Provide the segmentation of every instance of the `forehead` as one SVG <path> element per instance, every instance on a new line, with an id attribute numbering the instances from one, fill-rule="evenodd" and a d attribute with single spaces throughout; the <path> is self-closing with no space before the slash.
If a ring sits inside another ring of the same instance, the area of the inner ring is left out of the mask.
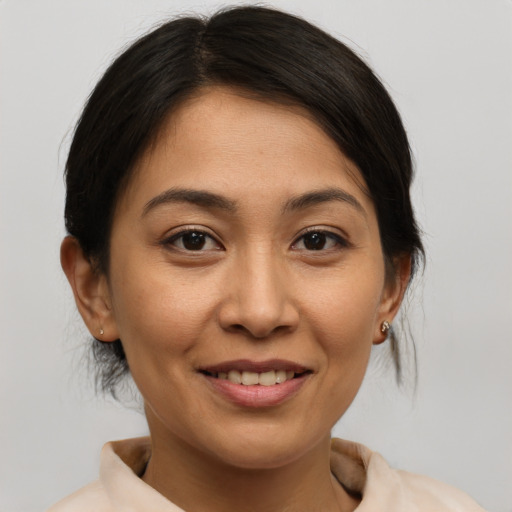
<path id="1" fill-rule="evenodd" d="M 280 196 L 284 199 L 288 196 L 333 186 L 349 189 L 358 194 L 363 202 L 370 203 L 364 181 L 356 165 L 345 156 L 334 141 L 327 135 L 307 110 L 301 107 L 268 102 L 250 97 L 240 90 L 224 87 L 210 87 L 188 99 L 169 115 L 155 140 L 145 152 L 136 166 L 124 198 L 129 203 L 143 195 L 149 200 L 164 189 L 177 187 L 209 189 L 213 192 L 232 195 L 238 198 L 259 196 L 263 198 Z"/>

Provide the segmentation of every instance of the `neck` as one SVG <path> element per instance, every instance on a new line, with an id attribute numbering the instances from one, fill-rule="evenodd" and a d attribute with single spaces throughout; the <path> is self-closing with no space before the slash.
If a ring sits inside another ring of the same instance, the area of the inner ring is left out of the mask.
<path id="1" fill-rule="evenodd" d="M 329 462 L 330 452 L 330 437 L 323 439 L 311 450 L 293 462 L 275 468 L 249 469 L 232 466 L 191 446 L 172 436 L 159 436 L 152 430 L 152 455 L 142 479 L 175 504 L 188 512 L 206 511 L 213 512 L 229 512 L 241 510 L 248 512 L 309 512 L 313 511 L 332 512 L 344 512 L 353 511 L 359 502 L 349 495 L 331 474 Z"/>

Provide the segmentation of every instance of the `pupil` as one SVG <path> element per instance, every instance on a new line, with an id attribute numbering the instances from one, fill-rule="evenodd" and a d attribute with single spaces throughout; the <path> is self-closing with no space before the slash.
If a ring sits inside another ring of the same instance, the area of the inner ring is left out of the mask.
<path id="1" fill-rule="evenodd" d="M 322 233 L 313 233 L 305 235 L 304 244 L 307 250 L 321 250 L 325 246 L 326 240 L 326 235 Z"/>
<path id="2" fill-rule="evenodd" d="M 205 244 L 205 238 L 204 234 L 196 232 L 191 232 L 183 235 L 183 246 L 188 250 L 198 250 L 202 248 Z"/>

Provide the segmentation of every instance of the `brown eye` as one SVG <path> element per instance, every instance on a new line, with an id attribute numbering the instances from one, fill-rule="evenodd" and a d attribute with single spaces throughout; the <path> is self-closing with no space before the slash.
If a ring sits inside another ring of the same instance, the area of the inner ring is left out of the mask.
<path id="1" fill-rule="evenodd" d="M 303 239 L 304 247 L 308 250 L 320 250 L 324 248 L 326 244 L 327 238 L 325 234 L 325 233 L 315 232 L 304 235 Z"/>
<path id="2" fill-rule="evenodd" d="M 172 236 L 172 237 L 164 243 L 185 251 L 193 251 L 216 250 L 221 249 L 220 245 L 209 235 L 201 231 L 193 230 L 188 230 Z"/>
<path id="3" fill-rule="evenodd" d="M 204 246 L 206 242 L 206 238 L 203 233 L 195 232 L 191 232 L 186 234 L 182 235 L 182 244 L 185 249 L 190 250 L 201 250 Z"/>
<path id="4" fill-rule="evenodd" d="M 315 251 L 319 251 L 333 249 L 337 247 L 346 247 L 347 243 L 343 238 L 333 233 L 326 231 L 315 231 L 313 230 L 306 233 L 299 238 L 293 245 L 293 249 L 298 250 Z"/>

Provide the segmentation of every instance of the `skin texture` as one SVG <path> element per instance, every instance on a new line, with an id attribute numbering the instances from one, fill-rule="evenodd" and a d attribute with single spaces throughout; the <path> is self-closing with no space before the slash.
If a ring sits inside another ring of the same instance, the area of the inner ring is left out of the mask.
<path id="1" fill-rule="evenodd" d="M 181 105 L 167 121 L 155 143 L 146 151 L 118 204 L 112 229 L 109 276 L 95 274 L 74 238 L 64 239 L 61 255 L 63 267 L 74 290 L 77 305 L 91 333 L 105 341 L 121 338 L 134 379 L 143 396 L 154 452 L 143 479 L 185 510 L 353 510 L 359 500 L 349 496 L 329 475 L 329 431 L 353 401 L 364 376 L 372 344 L 385 341 L 379 327 L 384 320 L 393 321 L 409 278 L 409 257 L 395 260 L 396 275 L 386 276 L 376 214 L 357 167 L 342 154 L 334 142 L 301 109 L 270 104 L 245 97 L 238 91 L 222 87 L 210 88 Z M 281 403 L 270 407 L 244 407 L 219 394 L 199 369 L 238 359 L 259 362 L 275 358 L 293 362 L 309 370 L 298 392 Z M 183 198 L 169 200 L 168 190 L 202 191 L 221 196 L 226 204 L 192 202 Z M 190 238 L 179 236 L 184 229 L 206 234 L 199 250 L 190 250 Z M 298 197 L 329 189 L 331 200 L 297 201 Z M 319 250 L 311 250 L 311 231 L 322 233 Z M 333 199 L 332 189 L 346 194 Z"/>

